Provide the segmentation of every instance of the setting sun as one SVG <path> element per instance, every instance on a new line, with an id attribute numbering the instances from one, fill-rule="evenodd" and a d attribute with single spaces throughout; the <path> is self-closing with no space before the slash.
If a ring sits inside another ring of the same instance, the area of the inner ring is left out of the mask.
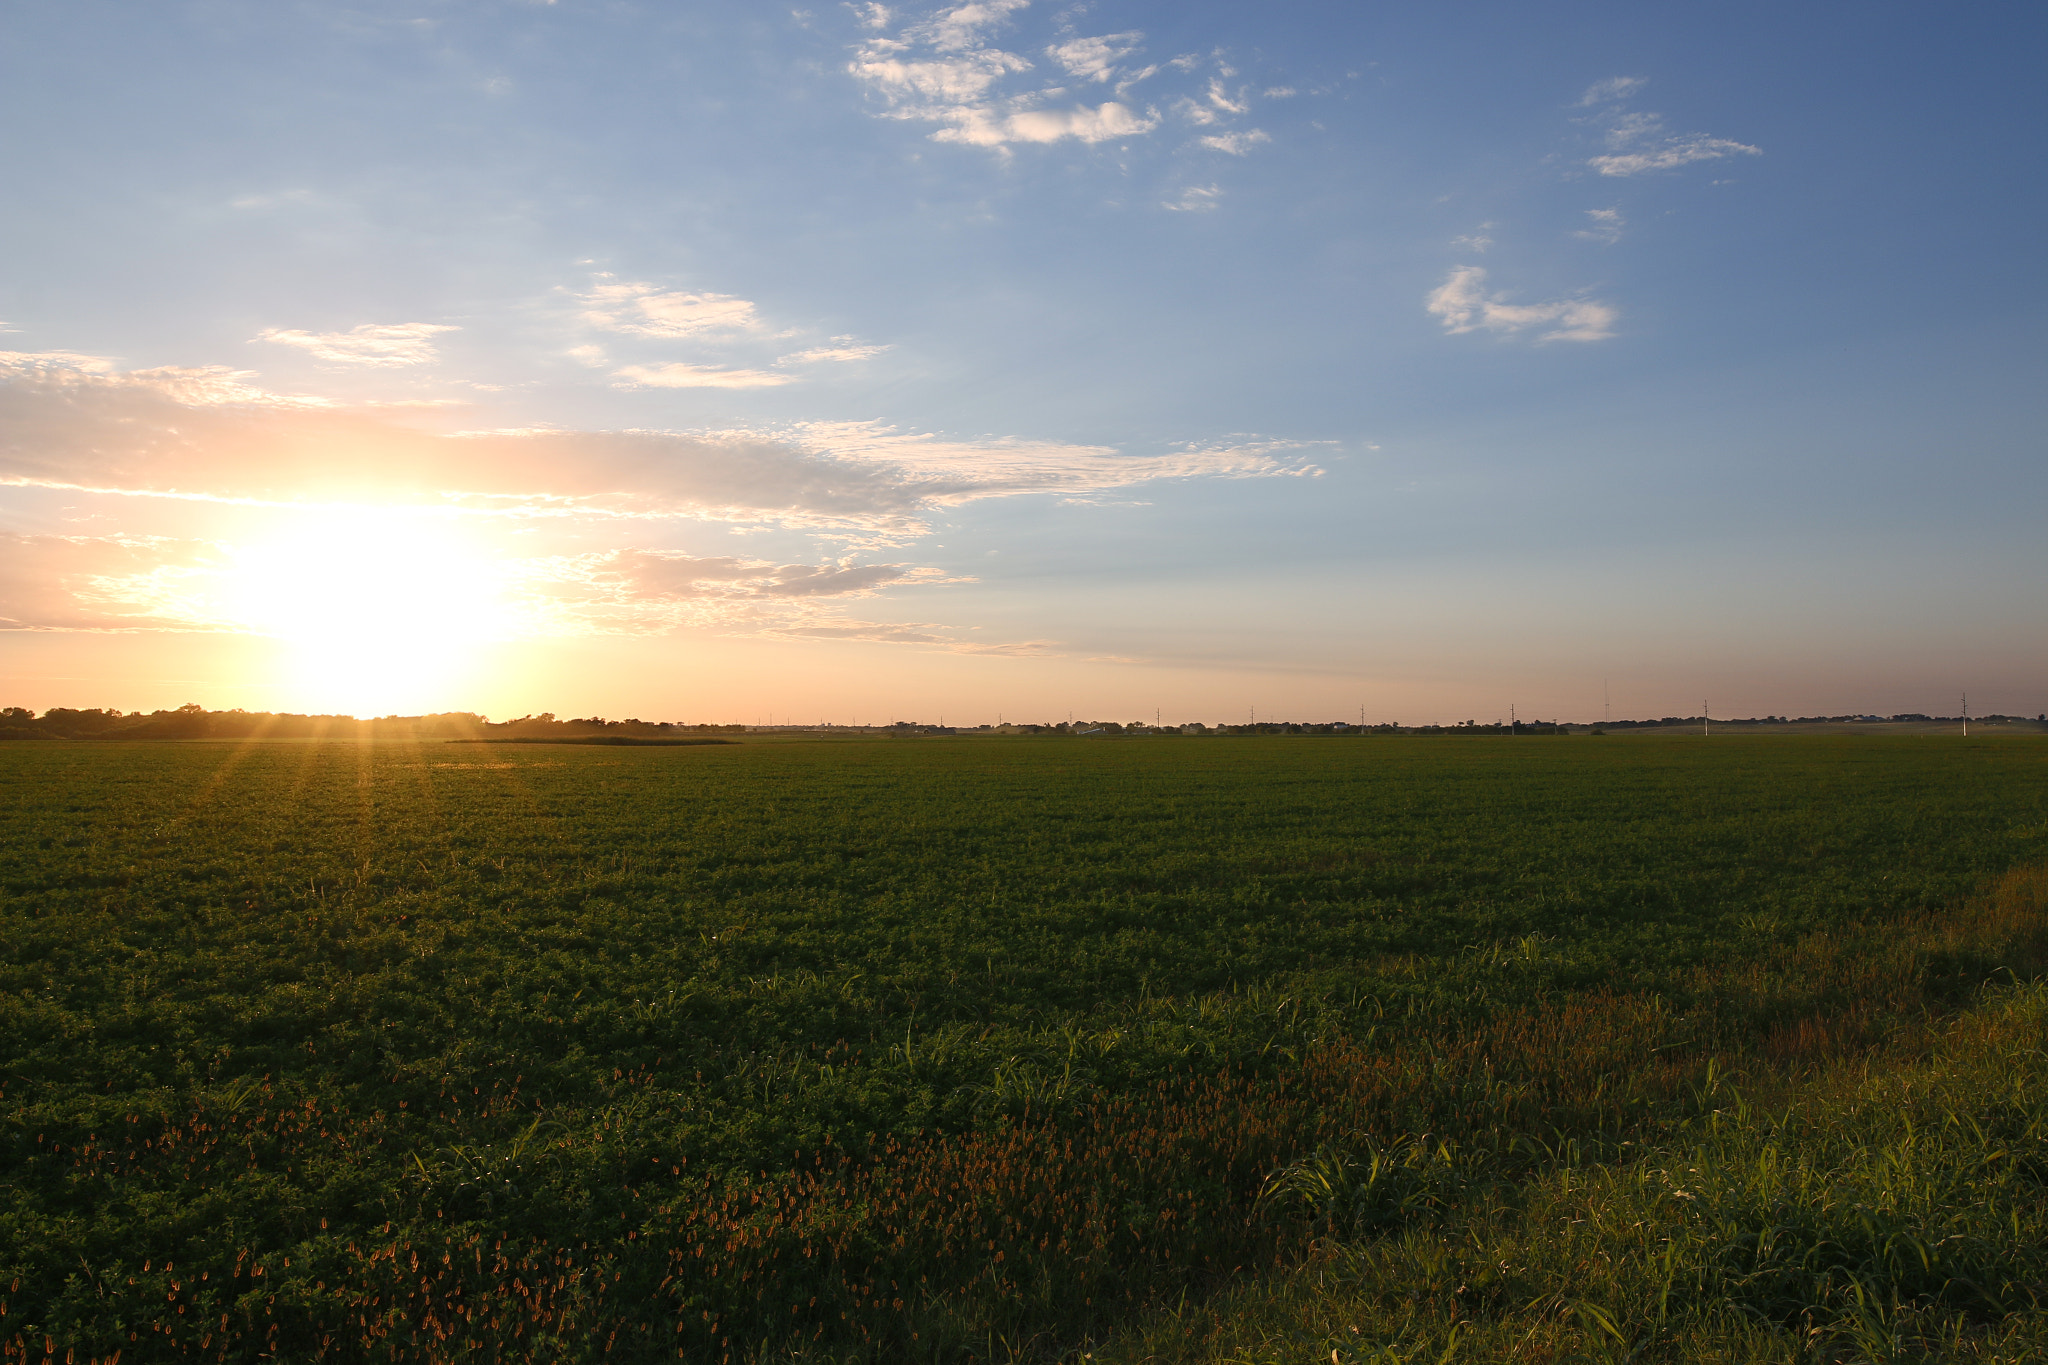
<path id="1" fill-rule="evenodd" d="M 333 506 L 293 515 L 276 534 L 236 553 L 224 604 L 229 614 L 247 626 L 291 645 L 286 684 L 311 709 L 368 714 L 453 707 L 474 666 L 480 644 L 505 632 L 509 619 L 491 556 L 458 523 L 436 511 Z"/>

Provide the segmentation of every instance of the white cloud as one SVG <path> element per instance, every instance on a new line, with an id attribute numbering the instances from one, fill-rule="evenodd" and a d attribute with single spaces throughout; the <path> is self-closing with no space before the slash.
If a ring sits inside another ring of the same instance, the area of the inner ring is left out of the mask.
<path id="1" fill-rule="evenodd" d="M 1486 270 L 1475 266 L 1454 267 L 1443 284 L 1429 294 L 1425 303 L 1427 311 L 1440 318 L 1447 332 L 1454 334 L 1482 330 L 1511 335 L 1532 327 L 1549 327 L 1535 336 L 1536 341 L 1593 341 L 1611 338 L 1618 313 L 1608 305 L 1585 298 L 1538 304 L 1514 304 L 1506 301 L 1506 295 L 1485 292 Z"/>
<path id="2" fill-rule="evenodd" d="M 1167 479 L 1310 476 L 1319 472 L 1294 445 L 1259 441 L 1130 456 L 1113 448 L 1020 440 L 961 440 L 858 422 L 817 422 L 779 431 L 600 431 L 522 430 L 436 435 L 360 408 L 180 400 L 178 385 L 108 370 L 64 369 L 43 356 L 37 364 L 0 371 L 0 484 L 234 501 L 360 500 L 382 504 L 412 502 L 553 514 L 580 510 L 614 516 L 674 516 L 847 533 L 873 540 L 919 535 L 935 510 L 988 498 L 1030 495 L 1082 497 Z"/>
<path id="3" fill-rule="evenodd" d="M 1486 233 L 1486 229 L 1491 228 L 1493 224 L 1484 224 L 1479 232 L 1452 238 L 1452 245 L 1481 255 L 1495 243 L 1495 239 Z"/>
<path id="4" fill-rule="evenodd" d="M 1161 69 L 1158 65 L 1153 64 L 1125 72 L 1116 82 L 1115 91 L 1119 98 L 1124 98 L 1133 87 L 1157 74 Z"/>
<path id="5" fill-rule="evenodd" d="M 767 371 L 701 366 L 678 362 L 661 365 L 630 365 L 614 372 L 614 380 L 623 381 L 614 387 L 747 389 L 775 387 L 794 382 L 791 376 Z"/>
<path id="6" fill-rule="evenodd" d="M 1577 103 L 1577 107 L 1592 107 L 1629 98 L 1648 83 L 1646 78 L 1622 76 L 1610 78 L 1596 83 L 1588 88 Z"/>
<path id="7" fill-rule="evenodd" d="M 1224 192 L 1215 183 L 1205 186 L 1190 186 L 1183 190 L 1177 199 L 1163 201 L 1162 206 L 1170 210 L 1186 212 L 1206 212 L 1215 209 Z"/>
<path id="8" fill-rule="evenodd" d="M 1274 99 L 1290 98 L 1295 96 L 1298 92 L 1295 88 L 1287 86 L 1277 86 L 1265 89 L 1262 93 L 1265 98 Z"/>
<path id="9" fill-rule="evenodd" d="M 892 11 L 886 6 L 872 1 L 868 3 L 849 6 L 862 26 L 874 30 L 883 30 L 890 26 L 893 19 Z"/>
<path id="10" fill-rule="evenodd" d="M 1017 55 L 990 49 L 949 59 L 910 61 L 889 54 L 880 44 L 872 44 L 850 65 L 853 73 L 877 89 L 891 104 L 890 116 L 908 119 L 931 119 L 944 117 L 949 109 L 966 106 L 982 97 L 1007 74 L 1031 69 L 1031 63 Z"/>
<path id="11" fill-rule="evenodd" d="M 1135 32 L 1072 39 L 1049 47 L 1047 52 L 1057 64 L 1075 77 L 1106 84 L 1116 75 L 1118 62 L 1139 50 L 1143 34 Z"/>
<path id="12" fill-rule="evenodd" d="M 1007 113 L 990 107 L 964 107 L 946 113 L 952 125 L 930 135 L 936 141 L 1000 148 L 1011 143 L 1053 143 L 1071 137 L 1087 144 L 1145 134 L 1158 126 L 1157 118 L 1138 114 L 1126 106 L 1113 101 L 1093 108 L 1081 106 L 1063 110 L 1025 110 Z"/>
<path id="13" fill-rule="evenodd" d="M 981 40 L 982 30 L 1000 26 L 1012 14 L 1029 6 L 1029 0 L 976 0 L 940 13 L 909 31 L 907 36 L 926 42 L 941 51 L 962 51 L 974 48 Z"/>
<path id="14" fill-rule="evenodd" d="M 1197 140 L 1202 146 L 1238 156 L 1246 156 L 1252 146 L 1272 141 L 1269 135 L 1258 128 L 1245 131 L 1205 136 Z"/>
<path id="15" fill-rule="evenodd" d="M 1321 469 L 1285 456 L 1301 447 L 1290 442 L 1255 442 L 1225 446 L 1190 446 L 1162 455 L 1130 456 L 1111 448 L 1022 440 L 961 441 L 929 433 L 913 433 L 871 422 L 808 422 L 795 427 L 796 440 L 805 448 L 834 459 L 892 468 L 907 487 L 915 487 L 930 505 L 952 505 L 989 498 L 1032 493 L 1087 495 L 1169 479 L 1317 476 Z"/>
<path id="16" fill-rule="evenodd" d="M 1573 236 L 1610 245 L 1619 241 L 1624 234 L 1626 221 L 1618 208 L 1585 210 L 1586 216 L 1592 221 L 1588 227 L 1574 232 Z"/>
<path id="17" fill-rule="evenodd" d="M 1162 70 L 1157 64 L 1133 70 L 1123 64 L 1141 49 L 1141 31 L 1082 36 L 1063 27 L 1075 10 L 1061 15 L 1062 33 L 1042 50 L 1061 75 L 1055 80 L 1038 79 L 1032 89 L 1012 81 L 1037 69 L 1028 58 L 992 45 L 988 36 L 1026 6 L 1013 0 L 989 0 L 985 3 L 952 6 L 891 36 L 878 26 L 854 48 L 847 70 L 878 100 L 878 116 L 939 125 L 928 135 L 935 141 L 986 148 L 1006 156 L 1019 144 L 1096 143 L 1141 137 L 1156 130 L 1162 121 L 1156 109 L 1128 102 L 1128 91 Z M 1242 91 L 1234 95 L 1219 79 L 1211 79 L 1199 99 L 1183 97 L 1177 105 L 1199 124 L 1216 125 L 1250 107 Z M 1073 101 L 1073 89 L 1111 85 L 1116 98 L 1099 104 Z M 1231 145 L 1240 148 L 1266 135 L 1238 134 Z M 1175 60 L 1167 66 L 1190 71 L 1196 62 Z"/>
<path id="18" fill-rule="evenodd" d="M 601 346 L 589 344 L 569 348 L 566 354 L 581 363 L 593 367 L 600 367 L 610 362 L 607 354 Z"/>
<path id="19" fill-rule="evenodd" d="M 1225 88 L 1221 79 L 1211 78 L 1208 88 L 1208 100 L 1212 106 L 1227 113 L 1240 114 L 1248 112 L 1249 104 L 1241 92 L 1234 100 Z"/>
<path id="20" fill-rule="evenodd" d="M 363 324 L 344 332 L 317 333 L 272 328 L 261 331 L 256 339 L 302 349 L 322 361 L 333 364 L 396 367 L 424 364 L 439 359 L 432 337 L 459 329 L 453 326 L 418 323 Z"/>
<path id="21" fill-rule="evenodd" d="M 866 359 L 891 349 L 889 345 L 873 344 L 858 344 L 853 336 L 832 338 L 831 343 L 780 357 L 777 361 L 777 365 L 829 362 L 850 362 Z"/>
<path id="22" fill-rule="evenodd" d="M 581 318 L 588 324 L 611 331 L 662 338 L 688 338 L 723 332 L 748 332 L 760 329 L 755 303 L 724 294 L 663 290 L 660 286 L 642 282 L 600 284 L 581 300 L 587 307 Z"/>
<path id="23" fill-rule="evenodd" d="M 58 389 L 83 385 L 145 390 L 187 406 L 245 405 L 278 408 L 318 408 L 335 406 L 331 400 L 312 396 L 276 394 L 243 382 L 256 377 L 255 373 L 222 366 L 187 367 L 165 366 L 123 372 L 110 358 L 54 351 L 32 353 L 0 351 L 0 379 L 27 382 Z"/>
<path id="24" fill-rule="evenodd" d="M 1673 168 L 1695 162 L 1717 160 L 1736 155 L 1762 155 L 1761 149 L 1755 146 L 1699 134 L 1665 138 L 1660 144 L 1647 150 L 1598 156 L 1588 162 L 1603 175 L 1620 177 Z"/>
<path id="25" fill-rule="evenodd" d="M 1648 83 L 1640 77 L 1618 77 L 1590 86 L 1576 106 L 1596 111 L 1580 121 L 1601 127 L 1609 151 L 1586 162 L 1603 176 L 1624 177 L 1734 156 L 1763 154 L 1758 147 L 1700 133 L 1669 134 L 1660 113 L 1627 110 L 1621 106 Z"/>

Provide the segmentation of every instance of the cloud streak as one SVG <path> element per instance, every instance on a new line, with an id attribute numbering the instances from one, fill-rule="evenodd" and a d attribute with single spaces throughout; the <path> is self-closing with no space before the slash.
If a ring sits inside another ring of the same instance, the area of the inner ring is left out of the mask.
<path id="1" fill-rule="evenodd" d="M 47 358 L 0 374 L 0 483 L 227 500 L 461 504 L 531 513 L 589 512 L 762 523 L 881 539 L 921 535 L 934 511 L 983 499 L 1038 494 L 1082 498 L 1162 480 L 1310 476 L 1320 472 L 1291 444 L 1251 442 L 1131 456 L 1112 448 L 1013 439 L 965 441 L 865 422 L 813 422 L 778 431 L 520 430 L 436 435 L 374 410 L 300 405 L 295 400 L 219 402 L 204 382 L 195 396 L 182 373 L 167 379 L 59 364 Z"/>
<path id="2" fill-rule="evenodd" d="M 782 386 L 793 381 L 793 376 L 766 371 L 671 363 L 663 365 L 631 365 L 614 372 L 615 387 L 634 388 L 679 388 L 752 389 Z"/>
<path id="3" fill-rule="evenodd" d="M 433 337 L 460 329 L 454 326 L 423 323 L 395 324 L 363 324 L 344 332 L 314 333 L 300 330 L 264 329 L 255 339 L 302 350 L 326 364 L 377 367 L 405 367 L 431 363 L 439 358 Z"/>
<path id="4" fill-rule="evenodd" d="M 1162 201 L 1162 207 L 1177 212 L 1207 212 L 1215 209 L 1224 192 L 1218 185 L 1212 184 L 1205 186 L 1190 186 L 1184 189 L 1176 199 Z"/>
<path id="5" fill-rule="evenodd" d="M 1609 305 L 1585 298 L 1534 304 L 1514 304 L 1503 294 L 1485 292 L 1487 271 L 1477 266 L 1453 267 L 1443 284 L 1426 296 L 1425 309 L 1440 319 L 1447 333 L 1459 334 L 1482 330 L 1510 336 L 1534 328 L 1548 328 L 1535 334 L 1537 342 L 1572 341 L 1582 342 L 1610 339 L 1619 313 Z"/>
<path id="6" fill-rule="evenodd" d="M 1595 111 L 1585 120 L 1603 129 L 1608 151 L 1586 162 L 1602 176 L 1627 177 L 1736 156 L 1763 155 L 1760 147 L 1701 133 L 1669 133 L 1660 114 L 1627 110 L 1624 105 L 1648 83 L 1641 77 L 1616 77 L 1595 84 L 1585 92 L 1575 106 Z"/>
<path id="7" fill-rule="evenodd" d="M 777 365 L 828 363 L 848 363 L 866 359 L 893 349 L 887 344 L 861 344 L 852 337 L 832 338 L 831 344 L 812 348 L 780 357 L 777 361 Z"/>
<path id="8" fill-rule="evenodd" d="M 755 303 L 735 296 L 703 292 L 669 291 L 647 282 L 601 283 L 582 297 L 584 323 L 612 332 L 667 339 L 678 339 L 757 331 L 761 326 Z"/>

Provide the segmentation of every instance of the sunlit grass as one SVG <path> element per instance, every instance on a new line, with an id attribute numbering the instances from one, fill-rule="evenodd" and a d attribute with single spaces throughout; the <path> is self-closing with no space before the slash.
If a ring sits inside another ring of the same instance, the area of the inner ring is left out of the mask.
<path id="1" fill-rule="evenodd" d="M 1916 1041 L 1984 986 L 2043 966 L 2040 878 L 1985 879 L 2035 854 L 2044 797 L 2033 747 L 1780 741 L 1716 746 L 1249 740 L 1167 747 L 1048 741 L 590 751 L 384 745 L 24 747 L 0 752 L 3 911 L 0 1343 L 13 1359 L 59 1358 L 444 1360 L 1029 1358 L 1111 1347 L 1125 1333 L 1207 1359 L 1275 1330 L 1264 1301 L 1319 1313 L 1291 1273 L 1363 1276 L 1371 1254 L 1506 1220 L 1561 1177 L 1619 1179 L 1645 1150 L 1680 1150 L 1728 1093 L 1796 1098 L 1801 1080 Z M 1494 1330 L 1463 1298 L 1438 1313 L 1419 1277 L 1412 1326 L 1366 1344 L 1404 1359 Z M 1589 1292 L 1542 1322 L 1561 1359 L 1639 1329 Z M 1306 1336 L 1321 1360 L 1363 1340 Z"/>

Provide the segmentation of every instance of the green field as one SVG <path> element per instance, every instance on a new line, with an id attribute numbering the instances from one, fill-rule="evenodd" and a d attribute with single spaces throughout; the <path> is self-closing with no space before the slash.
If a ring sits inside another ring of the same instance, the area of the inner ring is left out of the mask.
<path id="1" fill-rule="evenodd" d="M 17 743 L 0 746 L 0 1291 L 5 1358 L 448 1360 L 1015 1358 L 1162 1341 L 1159 1314 L 1291 1279 L 1309 1259 L 1438 1226 L 1478 1184 L 1437 1171 L 1486 1168 L 1491 1191 L 1555 1179 L 1566 1143 L 1605 1170 L 1697 1118 L 1709 1063 L 1790 1080 L 1916 1038 L 2035 963 L 2037 904 L 1983 899 L 2009 870 L 2048 864 L 2048 746 L 2032 738 L 1355 738 L 779 740 L 674 748 L 348 743 Z M 1358 1188 L 1343 1163 L 1383 1149 L 1413 1178 Z M 1311 1197 L 1317 1153 L 1363 1215 Z M 1338 1327 L 1303 1360 L 1381 1347 Z M 1560 1315 L 1582 1343 L 1607 1341 L 1597 1312 Z M 1172 1351 L 1240 1350 L 1209 1327 Z"/>

